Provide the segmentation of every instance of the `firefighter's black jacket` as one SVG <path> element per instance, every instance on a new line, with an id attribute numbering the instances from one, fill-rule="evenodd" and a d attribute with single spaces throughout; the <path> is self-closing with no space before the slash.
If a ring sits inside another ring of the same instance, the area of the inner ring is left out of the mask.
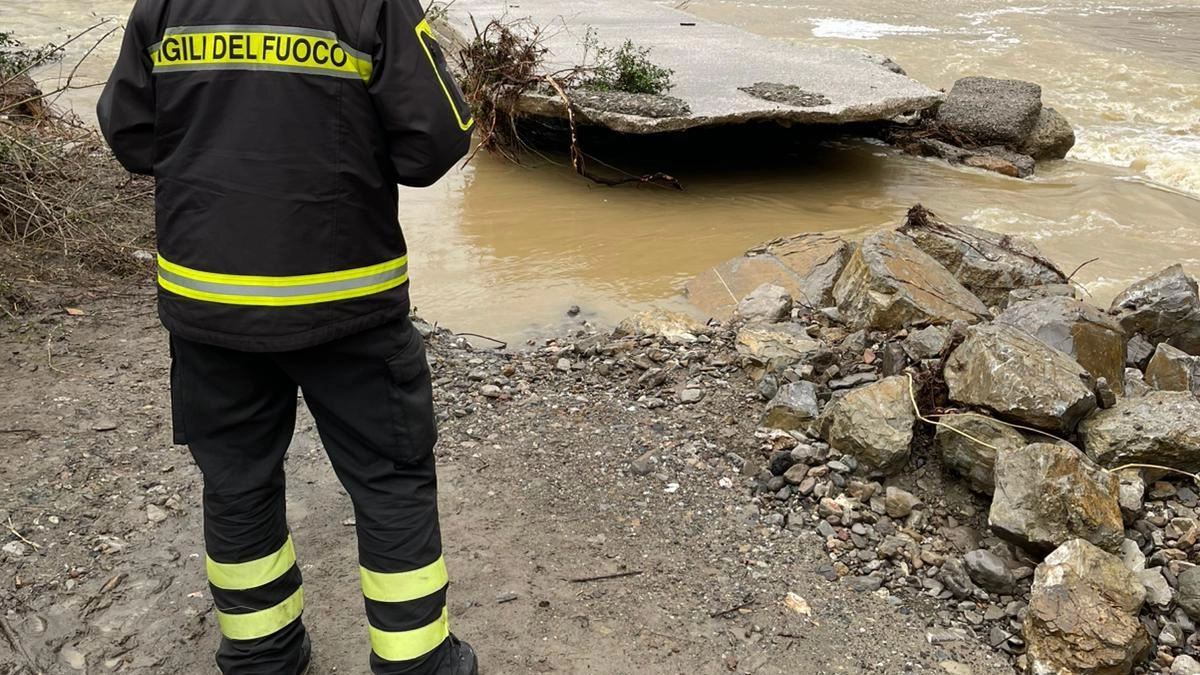
<path id="1" fill-rule="evenodd" d="M 416 0 L 137 0 L 128 25 L 120 57 L 97 108 L 102 131 L 120 162 L 132 172 L 155 176 L 159 264 L 159 308 L 165 327 L 181 337 L 247 351 L 286 351 L 319 344 L 402 316 L 408 312 L 407 248 L 398 223 L 398 185 L 427 186 L 437 180 L 468 151 L 473 120 Z"/>

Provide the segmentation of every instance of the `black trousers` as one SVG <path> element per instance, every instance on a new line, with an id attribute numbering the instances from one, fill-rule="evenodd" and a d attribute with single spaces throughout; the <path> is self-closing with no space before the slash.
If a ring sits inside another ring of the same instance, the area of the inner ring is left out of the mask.
<path id="1" fill-rule="evenodd" d="M 286 519 L 284 457 L 294 432 L 298 391 L 302 391 L 336 473 L 352 499 L 356 516 L 361 584 L 369 626 L 373 674 L 438 674 L 449 650 L 446 605 L 447 575 L 443 559 L 437 508 L 437 482 L 433 450 L 437 436 L 429 368 L 422 338 L 407 319 L 312 348 L 286 353 L 246 353 L 172 337 L 171 391 L 176 443 L 187 443 L 204 477 L 204 526 L 207 571 L 222 637 L 216 660 L 224 675 L 295 675 L 300 664 L 305 636 L 302 577 Z"/>

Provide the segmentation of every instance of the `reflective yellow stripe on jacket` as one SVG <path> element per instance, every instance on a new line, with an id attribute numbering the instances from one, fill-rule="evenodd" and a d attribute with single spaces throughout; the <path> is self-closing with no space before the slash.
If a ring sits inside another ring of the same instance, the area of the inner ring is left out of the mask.
<path id="1" fill-rule="evenodd" d="M 373 70 L 371 58 L 340 41 L 334 32 L 294 27 L 248 25 L 177 26 L 166 30 L 162 41 L 149 49 L 155 73 L 207 70 L 250 70 L 275 71 L 322 75 L 370 81 Z"/>
<path id="2" fill-rule="evenodd" d="M 367 267 L 326 273 L 296 276 L 256 276 L 221 274 L 192 269 L 171 262 L 159 255 L 158 260 L 158 282 L 160 287 L 170 292 L 190 299 L 221 304 L 282 307 L 315 304 L 362 297 L 386 291 L 402 285 L 408 281 L 408 265 L 406 256 Z"/>

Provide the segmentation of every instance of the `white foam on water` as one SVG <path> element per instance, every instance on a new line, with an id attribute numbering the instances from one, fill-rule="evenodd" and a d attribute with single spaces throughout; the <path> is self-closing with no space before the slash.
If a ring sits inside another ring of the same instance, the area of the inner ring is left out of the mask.
<path id="1" fill-rule="evenodd" d="M 1078 142 L 1071 154 L 1072 158 L 1135 170 L 1150 181 L 1180 192 L 1200 197 L 1200 136 L 1188 134 L 1175 134 L 1165 130 L 1118 126 L 1077 129 Z"/>
<path id="2" fill-rule="evenodd" d="M 830 18 L 811 19 L 814 26 L 812 33 L 815 37 L 860 40 L 876 40 L 888 35 L 924 35 L 941 33 L 938 29 L 926 26 L 899 25 L 871 22 L 852 19 Z"/>

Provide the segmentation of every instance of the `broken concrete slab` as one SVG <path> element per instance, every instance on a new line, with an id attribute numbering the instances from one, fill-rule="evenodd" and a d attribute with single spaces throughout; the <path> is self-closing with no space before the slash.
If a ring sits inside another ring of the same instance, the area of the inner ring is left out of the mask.
<path id="1" fill-rule="evenodd" d="M 472 20 L 481 27 L 494 18 L 506 22 L 523 19 L 543 29 L 546 73 L 574 68 L 585 61 L 585 37 L 592 28 L 601 45 L 618 46 L 628 40 L 650 51 L 650 57 L 657 65 L 674 71 L 669 106 L 650 105 L 654 115 L 645 115 L 626 97 L 613 106 L 603 97 L 587 97 L 577 101 L 576 120 L 582 124 L 604 127 L 623 133 L 649 134 L 756 121 L 774 121 L 782 123 L 834 124 L 887 120 L 907 112 L 926 109 L 941 100 L 941 94 L 895 71 L 878 58 L 850 50 L 804 47 L 750 33 L 653 2 L 598 3 L 587 0 L 526 0 L 517 5 L 497 0 L 455 0 L 437 27 L 450 47 L 461 46 L 474 32 Z M 534 116 L 566 118 L 567 110 L 557 95 L 533 91 L 520 97 L 515 111 Z"/>

